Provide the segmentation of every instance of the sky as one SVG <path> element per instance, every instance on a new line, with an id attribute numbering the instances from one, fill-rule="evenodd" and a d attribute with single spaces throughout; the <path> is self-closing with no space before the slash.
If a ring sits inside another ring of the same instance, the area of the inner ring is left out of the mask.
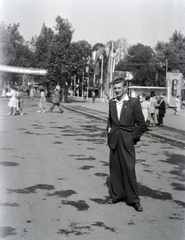
<path id="1" fill-rule="evenodd" d="M 43 24 L 53 29 L 56 24 L 55 19 L 59 16 L 69 21 L 75 30 L 72 41 L 87 40 L 92 46 L 97 43 L 101 43 L 105 44 L 111 40 L 115 41 L 121 38 L 126 39 L 128 44 L 131 45 L 139 43 L 153 47 L 160 41 L 168 42 L 175 30 L 182 33 L 185 37 L 185 0 L 0 0 L 0 22 L 4 22 L 6 24 L 20 23 L 19 31 L 26 41 L 30 41 L 33 36 L 39 35 Z"/>

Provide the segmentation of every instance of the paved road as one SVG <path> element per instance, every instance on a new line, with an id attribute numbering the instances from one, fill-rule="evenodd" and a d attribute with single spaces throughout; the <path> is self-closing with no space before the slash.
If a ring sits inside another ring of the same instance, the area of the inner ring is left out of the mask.
<path id="1" fill-rule="evenodd" d="M 84 107 L 88 109 L 97 110 L 103 113 L 106 113 L 106 115 L 103 115 L 107 117 L 108 107 L 108 103 L 100 101 L 100 99 L 96 99 L 95 103 L 93 105 L 91 98 L 90 98 L 84 102 L 82 98 L 80 97 L 69 97 L 68 106 L 79 106 Z M 164 120 L 164 125 L 168 127 L 170 127 L 181 130 L 185 131 L 185 109 L 183 109 L 180 111 L 178 116 L 176 115 L 174 115 L 174 110 L 171 108 L 167 108 L 167 111 Z"/>
<path id="2" fill-rule="evenodd" d="M 147 134 L 160 137 L 165 140 L 168 140 L 177 141 L 183 145 L 184 147 L 185 145 L 185 109 L 184 109 L 180 111 L 178 116 L 173 114 L 173 109 L 169 108 L 168 107 L 166 115 L 164 119 L 164 127 L 162 128 L 157 127 L 153 128 L 149 128 L 150 130 Z M 103 102 L 105 103 L 99 101 L 99 99 L 96 100 L 96 103 L 92 103 L 91 99 L 88 99 L 88 100 L 84 102 L 82 98 L 70 97 L 67 103 L 62 103 L 62 104 L 65 108 L 85 114 L 91 116 L 95 117 L 104 121 L 105 122 L 107 122 L 108 112 L 108 103 Z"/>
<path id="3" fill-rule="evenodd" d="M 124 203 L 113 205 L 107 204 L 108 198 L 107 182 L 108 174 L 108 148 L 106 142 L 105 122 L 100 120 L 67 110 L 62 114 L 56 109 L 51 113 L 42 114 L 37 112 L 38 99 L 34 100 L 25 100 L 24 116 L 7 116 L 8 109 L 6 101 L 0 101 L 0 178 L 0 237 L 15 240 L 22 239 L 26 240 L 75 239 L 85 240 L 102 239 L 110 240 L 114 239 L 123 240 L 137 239 L 142 240 L 156 240 L 160 239 L 164 240 L 185 239 L 184 220 L 185 213 L 184 190 L 184 182 L 185 156 L 184 151 L 179 142 L 165 141 L 156 136 L 144 135 L 140 143 L 136 146 L 137 158 L 137 172 L 141 201 L 145 212 L 139 213 Z"/>

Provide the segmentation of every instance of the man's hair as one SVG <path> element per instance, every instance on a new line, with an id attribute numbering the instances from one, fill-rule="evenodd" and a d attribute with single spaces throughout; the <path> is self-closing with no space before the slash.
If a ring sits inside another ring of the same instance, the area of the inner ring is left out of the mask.
<path id="1" fill-rule="evenodd" d="M 153 97 L 155 96 L 155 92 L 153 91 L 152 90 L 150 96 Z"/>
<path id="2" fill-rule="evenodd" d="M 125 79 L 121 78 L 117 78 L 113 81 L 113 85 L 120 83 L 123 83 L 123 86 L 126 86 L 126 82 Z"/>
<path id="3" fill-rule="evenodd" d="M 145 98 L 146 101 L 150 99 L 150 96 L 147 95 Z"/>

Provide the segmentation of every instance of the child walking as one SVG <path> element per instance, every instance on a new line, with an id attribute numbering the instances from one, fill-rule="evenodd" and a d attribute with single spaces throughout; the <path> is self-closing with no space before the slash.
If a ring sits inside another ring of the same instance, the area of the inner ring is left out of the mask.
<path id="1" fill-rule="evenodd" d="M 40 112 L 45 113 L 46 112 L 45 107 L 46 100 L 45 95 L 44 89 L 42 89 L 40 93 L 40 97 L 39 108 L 41 109 L 36 112 Z"/>

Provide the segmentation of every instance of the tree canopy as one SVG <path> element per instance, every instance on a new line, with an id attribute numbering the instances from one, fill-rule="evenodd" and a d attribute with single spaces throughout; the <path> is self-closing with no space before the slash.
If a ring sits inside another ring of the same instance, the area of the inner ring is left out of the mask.
<path id="1" fill-rule="evenodd" d="M 32 38 L 31 42 L 26 42 L 19 32 L 19 24 L 7 25 L 3 23 L 0 24 L 0 64 L 23 67 L 28 67 L 43 68 L 48 70 L 47 80 L 52 82 L 59 83 L 62 87 L 66 82 L 70 83 L 71 77 L 75 74 L 81 77 L 84 74 L 87 63 L 93 51 L 99 51 L 100 48 L 104 48 L 103 56 L 104 62 L 104 75 L 105 77 L 108 61 L 108 55 L 110 51 L 110 46 L 113 42 L 114 54 L 119 48 L 119 55 L 118 62 L 116 62 L 116 70 L 121 71 L 128 71 L 133 73 L 134 78 L 132 84 L 150 86 L 150 85 L 165 86 L 166 82 L 166 71 L 181 71 L 185 77 L 185 38 L 180 32 L 174 31 L 174 32 L 168 42 L 162 42 L 158 41 L 154 49 L 149 46 L 146 46 L 140 43 L 129 47 L 126 39 L 120 38 L 116 41 L 108 41 L 107 44 L 97 43 L 92 47 L 86 40 L 72 42 L 74 30 L 71 24 L 68 20 L 58 16 L 56 19 L 56 23 L 53 29 L 46 27 L 44 23 L 40 35 Z M 12 78 L 12 73 L 3 73 L 4 78 Z M 93 64 L 90 64 L 90 73 L 94 71 Z"/>
<path id="2" fill-rule="evenodd" d="M 144 44 L 139 44 L 131 46 L 128 50 L 129 54 L 129 56 L 127 53 L 124 59 L 119 62 L 116 69 L 120 71 L 120 70 L 132 72 L 134 77 L 133 82 L 133 84 L 146 86 L 155 85 L 155 76 L 156 72 L 157 64 L 155 61 L 154 51 L 151 47 L 143 45 Z"/>
<path id="3" fill-rule="evenodd" d="M 168 65 L 167 64 L 168 71 L 180 71 L 185 77 L 185 37 L 179 32 L 175 31 L 172 35 L 172 37 L 170 38 L 168 43 L 160 42 L 157 43 L 155 48 L 157 56 L 157 59 L 161 62 L 163 66 L 167 63 Z"/>
<path id="4" fill-rule="evenodd" d="M 28 43 L 24 41 L 23 37 L 20 34 L 18 28 L 19 28 L 19 24 L 12 24 L 14 25 L 9 24 L 8 26 L 3 23 L 0 26 L 0 64 L 5 65 L 23 67 L 32 67 L 34 62 L 34 56 L 32 52 L 30 51 Z M 3 73 L 3 77 L 6 81 L 14 83 L 14 82 L 19 80 L 19 74 L 5 73 Z"/>

